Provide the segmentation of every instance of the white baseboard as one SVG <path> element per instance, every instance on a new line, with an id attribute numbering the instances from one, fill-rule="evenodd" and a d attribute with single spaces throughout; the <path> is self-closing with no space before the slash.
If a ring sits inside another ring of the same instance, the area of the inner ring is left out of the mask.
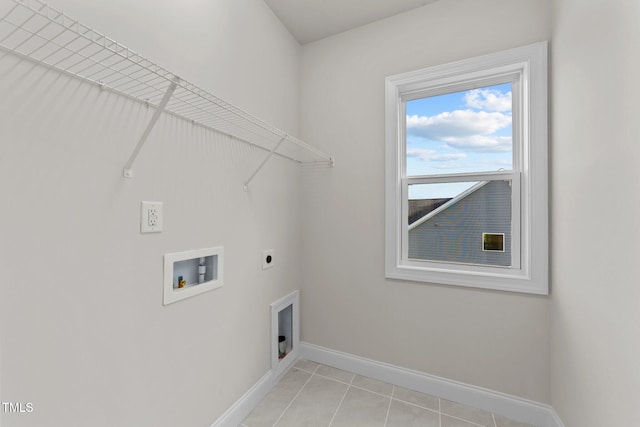
<path id="1" fill-rule="evenodd" d="M 269 392 L 277 382 L 274 378 L 273 372 L 269 371 L 257 382 L 213 423 L 210 427 L 238 427 L 242 422 Z"/>
<path id="2" fill-rule="evenodd" d="M 429 394 L 502 415 L 512 419 L 532 424 L 538 427 L 565 427 L 555 410 L 551 406 L 471 385 L 380 362 L 302 342 L 299 346 L 299 354 L 301 358 L 352 372 L 402 387 Z M 270 371 L 257 382 L 219 418 L 210 427 L 237 427 L 257 406 L 295 361 L 293 356 L 286 368 L 280 371 Z"/>
<path id="3" fill-rule="evenodd" d="M 300 357 L 309 360 L 352 372 L 402 387 L 429 394 L 502 415 L 512 419 L 532 424 L 539 427 L 564 427 L 555 411 L 551 406 L 490 390 L 380 362 L 302 342 L 300 346 Z"/>
<path id="4" fill-rule="evenodd" d="M 211 427 L 238 427 L 245 418 L 252 412 L 286 372 L 293 366 L 298 359 L 299 350 L 297 351 L 292 351 L 273 369 L 268 372 L 261 378 L 212 424 Z"/>
<path id="5" fill-rule="evenodd" d="M 552 412 L 552 417 L 554 424 L 551 424 L 552 426 L 557 427 L 565 427 L 559 416 L 555 410 L 556 409 L 551 408 Z"/>

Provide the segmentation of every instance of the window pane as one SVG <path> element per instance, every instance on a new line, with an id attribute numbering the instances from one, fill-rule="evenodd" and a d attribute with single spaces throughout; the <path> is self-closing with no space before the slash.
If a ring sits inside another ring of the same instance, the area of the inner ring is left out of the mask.
<path id="1" fill-rule="evenodd" d="M 513 152 L 512 111 L 512 83 L 498 85 L 406 101 L 406 146 L 407 176 L 428 175 L 471 172 L 485 172 L 501 170 L 511 170 Z"/>
<path id="2" fill-rule="evenodd" d="M 504 252 L 504 241 L 505 237 L 503 233 L 483 233 L 483 251 L 495 251 Z"/>
<path id="3" fill-rule="evenodd" d="M 408 255 L 409 259 L 497 266 L 511 266 L 511 180 L 497 180 L 476 182 L 428 184 L 409 184 L 408 237 Z"/>

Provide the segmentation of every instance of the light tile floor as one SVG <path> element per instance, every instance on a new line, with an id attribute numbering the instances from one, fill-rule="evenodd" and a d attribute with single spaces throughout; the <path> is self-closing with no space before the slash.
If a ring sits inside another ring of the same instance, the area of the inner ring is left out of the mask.
<path id="1" fill-rule="evenodd" d="M 403 388 L 306 360 L 299 360 L 243 422 L 240 427 L 414 427 L 534 427 L 528 424 L 518 422 L 481 410 Z"/>

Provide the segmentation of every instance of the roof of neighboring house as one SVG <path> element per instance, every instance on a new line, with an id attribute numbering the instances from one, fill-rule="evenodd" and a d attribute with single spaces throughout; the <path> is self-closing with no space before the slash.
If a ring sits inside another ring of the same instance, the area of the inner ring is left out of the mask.
<path id="1" fill-rule="evenodd" d="M 481 181 L 459 194 L 455 197 L 450 199 L 445 203 L 441 205 L 415 221 L 409 224 L 408 231 L 410 231 L 430 219 L 454 205 L 464 199 L 489 183 L 491 181 Z"/>
<path id="2" fill-rule="evenodd" d="M 408 199 L 408 223 L 410 224 L 421 218 L 450 200 L 452 198 L 436 198 L 432 199 Z"/>

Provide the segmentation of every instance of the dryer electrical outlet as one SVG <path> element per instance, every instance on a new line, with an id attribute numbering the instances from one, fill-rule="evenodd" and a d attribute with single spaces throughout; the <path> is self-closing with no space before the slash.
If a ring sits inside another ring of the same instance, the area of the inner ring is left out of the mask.
<path id="1" fill-rule="evenodd" d="M 263 259 L 262 266 L 263 270 L 265 269 L 272 268 L 274 265 L 274 252 L 273 248 L 268 250 L 264 250 L 263 252 L 263 256 L 262 261 Z"/>
<path id="2" fill-rule="evenodd" d="M 141 204 L 140 227 L 140 233 L 155 233 L 163 231 L 163 202 L 155 202 L 143 201 Z"/>

